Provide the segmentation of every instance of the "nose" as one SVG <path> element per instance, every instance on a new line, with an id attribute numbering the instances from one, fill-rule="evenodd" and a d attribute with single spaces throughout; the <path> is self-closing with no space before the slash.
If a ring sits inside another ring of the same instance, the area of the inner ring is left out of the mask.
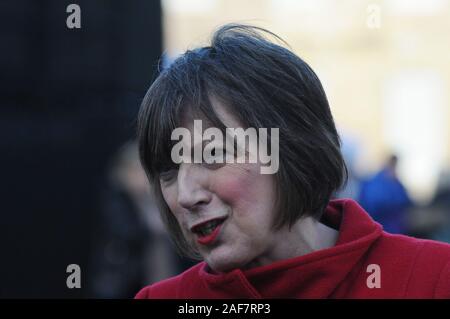
<path id="1" fill-rule="evenodd" d="M 178 195 L 178 204 L 184 208 L 193 211 L 198 211 L 203 206 L 207 205 L 211 200 L 211 194 L 206 187 L 207 183 L 205 173 L 198 167 L 194 164 L 188 163 L 182 163 L 179 168 L 177 181 Z"/>

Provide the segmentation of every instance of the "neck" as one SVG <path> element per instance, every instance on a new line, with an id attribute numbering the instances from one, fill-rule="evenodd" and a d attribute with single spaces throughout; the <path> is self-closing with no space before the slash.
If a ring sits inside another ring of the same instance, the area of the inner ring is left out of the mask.
<path id="1" fill-rule="evenodd" d="M 296 222 L 291 228 L 285 227 L 277 232 L 277 239 L 267 253 L 254 260 L 248 265 L 247 269 L 270 264 L 277 261 L 301 256 L 315 251 L 333 247 L 337 240 L 339 233 L 338 231 L 321 223 L 312 217 L 304 217 Z"/>

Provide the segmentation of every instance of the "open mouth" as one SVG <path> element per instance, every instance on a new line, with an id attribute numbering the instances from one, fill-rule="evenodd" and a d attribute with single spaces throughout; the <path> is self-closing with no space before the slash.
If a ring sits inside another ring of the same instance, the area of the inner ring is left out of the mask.
<path id="1" fill-rule="evenodd" d="M 191 229 L 193 232 L 199 235 L 199 237 L 205 237 L 212 234 L 216 229 L 218 227 L 224 222 L 226 218 L 217 218 L 219 219 L 214 219 L 201 224 L 197 225 Z"/>

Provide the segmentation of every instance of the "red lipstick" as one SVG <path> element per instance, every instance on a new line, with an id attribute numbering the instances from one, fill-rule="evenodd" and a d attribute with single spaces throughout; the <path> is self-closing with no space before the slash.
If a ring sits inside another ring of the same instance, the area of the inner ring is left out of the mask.
<path id="1" fill-rule="evenodd" d="M 214 243 L 219 234 L 223 224 L 221 224 L 217 226 L 211 234 L 202 237 L 198 237 L 197 240 L 198 243 L 204 245 L 210 245 Z"/>

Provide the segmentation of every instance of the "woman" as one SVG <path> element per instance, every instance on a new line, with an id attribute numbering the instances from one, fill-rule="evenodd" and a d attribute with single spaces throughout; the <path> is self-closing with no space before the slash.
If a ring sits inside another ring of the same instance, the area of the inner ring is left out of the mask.
<path id="1" fill-rule="evenodd" d="M 204 260 L 180 275 L 143 288 L 136 298 L 415 298 L 450 297 L 450 245 L 385 233 L 356 202 L 348 199 L 330 200 L 331 196 L 345 181 L 347 172 L 340 150 L 340 142 L 325 94 L 318 78 L 308 65 L 289 50 L 268 40 L 269 36 L 281 40 L 269 31 L 255 27 L 240 25 L 226 25 L 215 32 L 210 46 L 188 51 L 161 73 L 149 90 L 142 104 L 138 128 L 141 162 L 155 188 L 164 221 L 182 253 Z M 219 143 L 217 129 L 228 137 L 231 128 L 268 130 L 268 135 L 258 130 L 258 142 L 268 141 L 273 156 L 279 152 L 279 164 L 273 172 L 263 174 L 263 153 L 259 153 L 257 162 L 248 160 L 255 154 L 254 142 L 245 143 L 234 135 L 231 143 Z M 214 136 L 199 132 L 199 124 L 216 130 Z M 201 158 L 192 160 L 191 148 L 203 150 Z M 188 138 L 179 142 L 178 129 L 182 129 Z M 219 161 L 230 154 L 232 161 Z M 194 135 L 194 147 L 189 143 Z M 215 161 L 208 160 L 208 153 Z"/>

